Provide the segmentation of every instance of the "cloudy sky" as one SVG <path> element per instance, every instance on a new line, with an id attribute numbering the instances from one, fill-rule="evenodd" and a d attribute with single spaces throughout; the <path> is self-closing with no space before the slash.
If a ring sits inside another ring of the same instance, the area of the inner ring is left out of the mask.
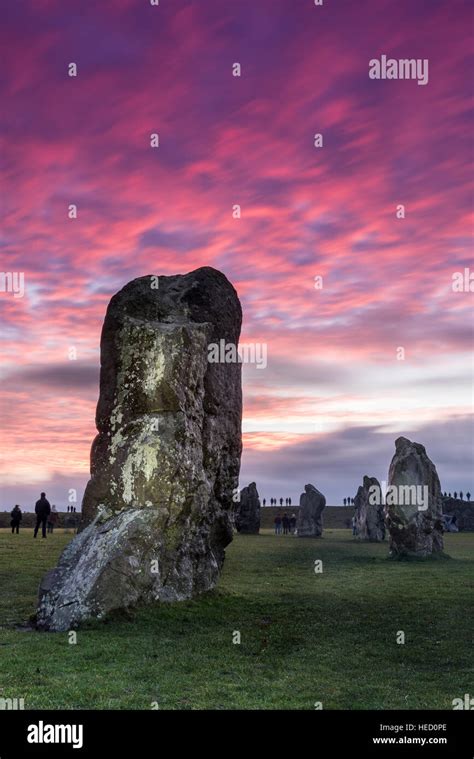
<path id="1" fill-rule="evenodd" d="M 403 434 L 425 444 L 438 469 L 444 490 L 474 490 L 472 406 L 472 292 L 453 292 L 452 276 L 472 265 L 471 218 L 472 207 L 469 31 L 473 4 L 463 0 L 326 0 L 321 8 L 309 0 L 164 0 L 155 8 L 146 0 L 17 1 L 2 8 L 2 83 L 1 271 L 25 273 L 25 297 L 2 291 L 2 482 L 0 508 L 32 507 L 41 488 L 62 508 L 70 488 L 77 488 L 79 503 L 87 479 L 97 397 L 100 330 L 109 298 L 128 281 L 141 275 L 184 273 L 205 264 L 221 269 L 237 288 L 244 311 L 242 341 L 267 344 L 268 368 L 244 367 L 244 449 L 241 485 L 256 480 L 261 496 L 297 498 L 305 483 L 313 482 L 333 504 L 354 493 L 364 473 L 385 479 L 397 436 Z M 368 79 L 369 60 L 381 57 L 429 59 L 429 82 Z M 150 148 L 150 134 L 159 133 L 160 148 Z M 68 218 L 68 205 L 77 204 L 78 219 Z M 323 134 L 323 148 L 314 147 L 314 134 Z M 68 76 L 69 63 L 77 63 L 77 77 Z M 234 63 L 241 63 L 241 77 L 232 76 Z M 235 204 L 241 205 L 241 219 L 232 217 Z M 399 205 L 405 206 L 405 218 L 396 218 Z M 322 277 L 322 289 L 315 289 L 315 277 Z"/>

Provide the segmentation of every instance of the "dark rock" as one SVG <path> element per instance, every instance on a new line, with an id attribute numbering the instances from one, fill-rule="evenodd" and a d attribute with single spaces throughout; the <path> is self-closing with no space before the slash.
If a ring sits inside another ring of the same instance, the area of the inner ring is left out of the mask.
<path id="1" fill-rule="evenodd" d="M 260 529 L 260 501 L 256 486 L 256 483 L 252 483 L 248 486 L 243 488 L 240 494 L 240 501 L 237 505 L 235 520 L 235 525 L 238 532 L 245 534 L 258 534 Z"/>
<path id="2" fill-rule="evenodd" d="M 407 556 L 422 557 L 443 551 L 442 497 L 440 484 L 436 468 L 429 458 L 423 445 L 410 441 L 402 436 L 395 441 L 396 451 L 390 466 L 385 512 L 387 525 L 390 533 L 390 555 L 395 556 Z"/>
<path id="3" fill-rule="evenodd" d="M 474 503 L 471 501 L 467 501 L 459 499 L 449 498 L 443 498 L 443 513 L 456 518 L 456 525 L 459 531 L 474 531 Z"/>
<path id="4" fill-rule="evenodd" d="M 207 345 L 221 341 L 238 345 L 242 313 L 236 292 L 223 274 L 206 266 L 185 275 L 154 277 L 148 276 L 133 280 L 111 299 L 102 330 L 100 392 L 96 418 L 98 433 L 91 450 L 91 478 L 84 494 L 82 531 L 67 547 L 52 575 L 45 579 L 40 590 L 38 625 L 42 629 L 65 630 L 90 617 L 101 617 L 110 611 L 142 602 L 184 600 L 215 586 L 224 558 L 224 549 L 232 538 L 233 491 L 238 485 L 241 449 L 241 363 L 209 363 Z"/>
<path id="5" fill-rule="evenodd" d="M 380 484 L 377 479 L 364 476 L 363 481 L 363 485 L 359 487 L 354 501 L 355 505 L 356 537 L 361 540 L 376 542 L 382 541 L 385 537 L 384 507 L 383 504 Z"/>
<path id="6" fill-rule="evenodd" d="M 305 493 L 301 494 L 300 499 L 300 509 L 297 522 L 297 533 L 298 537 L 318 537 L 322 535 L 323 527 L 322 512 L 326 505 L 326 500 L 323 494 L 318 491 L 313 485 L 309 484 L 305 486 Z"/>
<path id="7" fill-rule="evenodd" d="M 456 533 L 460 531 L 457 525 L 457 518 L 455 515 L 451 515 L 443 514 L 442 517 L 443 527 L 445 532 L 449 532 Z"/>

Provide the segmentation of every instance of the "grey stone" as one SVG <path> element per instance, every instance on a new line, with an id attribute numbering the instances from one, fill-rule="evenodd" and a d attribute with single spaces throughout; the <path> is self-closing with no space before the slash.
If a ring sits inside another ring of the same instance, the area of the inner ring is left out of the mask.
<path id="1" fill-rule="evenodd" d="M 457 525 L 457 519 L 456 515 L 449 515 L 443 514 L 442 519 L 443 521 L 443 525 L 445 532 L 449 532 L 456 533 L 460 531 Z"/>
<path id="2" fill-rule="evenodd" d="M 305 487 L 305 493 L 301 494 L 300 499 L 300 508 L 297 523 L 297 533 L 298 537 L 321 537 L 323 530 L 322 512 L 326 505 L 326 500 L 323 494 L 318 491 L 313 485 L 307 484 Z"/>
<path id="3" fill-rule="evenodd" d="M 459 531 L 474 531 L 474 503 L 468 501 L 446 497 L 445 499 L 443 496 L 443 513 L 456 518 L 455 521 Z"/>
<path id="4" fill-rule="evenodd" d="M 241 328 L 241 308 L 236 292 L 223 274 L 207 266 L 185 275 L 137 278 L 131 282 L 111 299 L 102 329 L 100 391 L 96 420 L 98 432 L 91 450 L 91 477 L 83 498 L 81 532 L 66 548 L 55 570 L 41 584 L 37 623 L 41 629 L 66 630 L 88 618 L 101 618 L 111 610 L 144 602 L 184 600 L 215 586 L 224 558 L 224 548 L 232 539 L 233 490 L 238 486 L 241 449 L 241 363 L 209 363 L 208 345 L 222 340 L 237 346 Z"/>
<path id="5" fill-rule="evenodd" d="M 241 490 L 240 495 L 240 500 L 237 504 L 235 519 L 235 525 L 238 532 L 245 534 L 258 534 L 260 529 L 260 501 L 256 486 L 254 482 Z"/>
<path id="6" fill-rule="evenodd" d="M 441 552 L 443 548 L 442 497 L 439 479 L 435 466 L 429 458 L 423 445 L 411 441 L 401 436 L 395 441 L 396 451 L 390 466 L 385 511 L 386 521 L 390 534 L 390 554 L 395 557 L 409 556 L 422 557 Z M 421 494 L 426 487 L 427 501 L 422 503 L 419 498 L 407 497 L 408 487 L 419 486 Z M 389 490 L 396 485 L 394 496 L 389 497 Z"/>
<path id="7" fill-rule="evenodd" d="M 384 506 L 382 501 L 380 484 L 377 479 L 364 476 L 363 481 L 363 485 L 359 487 L 354 500 L 355 508 L 355 517 L 356 537 L 360 540 L 375 542 L 382 541 L 385 537 Z"/>

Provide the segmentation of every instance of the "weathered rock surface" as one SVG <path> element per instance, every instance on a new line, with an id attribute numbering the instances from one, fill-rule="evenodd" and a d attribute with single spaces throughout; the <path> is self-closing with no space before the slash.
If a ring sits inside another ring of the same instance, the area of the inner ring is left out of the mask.
<path id="1" fill-rule="evenodd" d="M 443 514 L 442 518 L 444 531 L 449 532 L 456 533 L 460 531 L 457 525 L 457 517 L 454 515 Z"/>
<path id="2" fill-rule="evenodd" d="M 474 531 L 474 503 L 471 501 L 467 501 L 459 499 L 449 498 L 443 498 L 443 513 L 456 518 L 456 524 L 460 532 L 461 531 Z"/>
<path id="3" fill-rule="evenodd" d="M 356 537 L 360 540 L 365 540 L 373 542 L 377 542 L 382 541 L 385 537 L 384 507 L 383 504 L 380 484 L 377 479 L 364 476 L 363 481 L 363 485 L 358 488 L 357 494 L 354 500 L 355 505 Z"/>
<path id="4" fill-rule="evenodd" d="M 305 493 L 301 494 L 300 499 L 300 509 L 297 521 L 297 533 L 298 537 L 318 537 L 322 535 L 323 527 L 322 512 L 326 505 L 326 500 L 323 494 L 318 491 L 313 485 L 309 484 L 305 486 Z"/>
<path id="5" fill-rule="evenodd" d="M 235 525 L 238 532 L 245 534 L 258 534 L 260 529 L 260 501 L 256 486 L 256 483 L 252 483 L 242 489 L 240 493 L 240 501 L 237 505 L 235 520 Z"/>
<path id="6" fill-rule="evenodd" d="M 224 559 L 224 548 L 232 540 L 232 494 L 238 483 L 241 449 L 241 363 L 209 363 L 207 346 L 222 339 L 237 346 L 241 328 L 241 308 L 236 292 L 223 274 L 206 266 L 183 276 L 146 276 L 133 280 L 111 299 L 102 330 L 100 392 L 96 418 L 98 433 L 91 450 L 91 478 L 84 494 L 82 531 L 65 550 L 56 568 L 43 579 L 36 624 L 42 629 L 67 630 L 90 617 L 103 617 L 108 611 L 142 602 L 182 600 L 214 587 Z"/>
<path id="7" fill-rule="evenodd" d="M 423 445 L 411 441 L 401 436 L 395 441 L 396 451 L 390 466 L 385 511 L 386 521 L 390 534 L 390 555 L 395 556 L 411 556 L 422 557 L 443 551 L 442 497 L 440 484 L 436 468 L 429 458 Z M 427 497 L 425 502 L 408 494 L 408 486 L 413 490 L 413 486 L 419 488 L 420 496 L 424 491 Z M 389 498 L 389 491 L 396 485 L 394 493 Z"/>

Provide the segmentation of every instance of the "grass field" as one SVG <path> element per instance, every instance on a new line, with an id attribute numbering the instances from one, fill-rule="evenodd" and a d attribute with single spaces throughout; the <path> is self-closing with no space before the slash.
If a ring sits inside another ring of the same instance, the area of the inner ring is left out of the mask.
<path id="1" fill-rule="evenodd" d="M 149 709 L 154 701 L 163 709 L 314 709 L 317 701 L 326 709 L 452 709 L 452 699 L 474 691 L 472 652 L 472 594 L 474 583 L 474 532 L 446 535 L 446 550 L 451 559 L 420 562 L 394 562 L 387 559 L 387 544 L 355 544 L 348 530 L 327 530 L 321 540 L 276 537 L 266 530 L 261 536 L 236 536 L 228 550 L 224 571 L 217 590 L 195 601 L 136 610 L 130 615 L 79 629 L 76 646 L 69 643 L 67 633 L 46 634 L 20 629 L 35 609 L 37 585 L 43 573 L 54 564 L 71 535 L 57 534 L 45 540 L 33 540 L 31 529 L 14 536 L 4 529 L 0 534 L 0 698 L 25 698 L 25 708 L 80 709 Z M 323 560 L 323 573 L 314 573 L 314 560 Z M 397 631 L 405 632 L 405 644 L 396 644 Z M 241 645 L 232 643 L 234 630 L 241 633 Z"/>

